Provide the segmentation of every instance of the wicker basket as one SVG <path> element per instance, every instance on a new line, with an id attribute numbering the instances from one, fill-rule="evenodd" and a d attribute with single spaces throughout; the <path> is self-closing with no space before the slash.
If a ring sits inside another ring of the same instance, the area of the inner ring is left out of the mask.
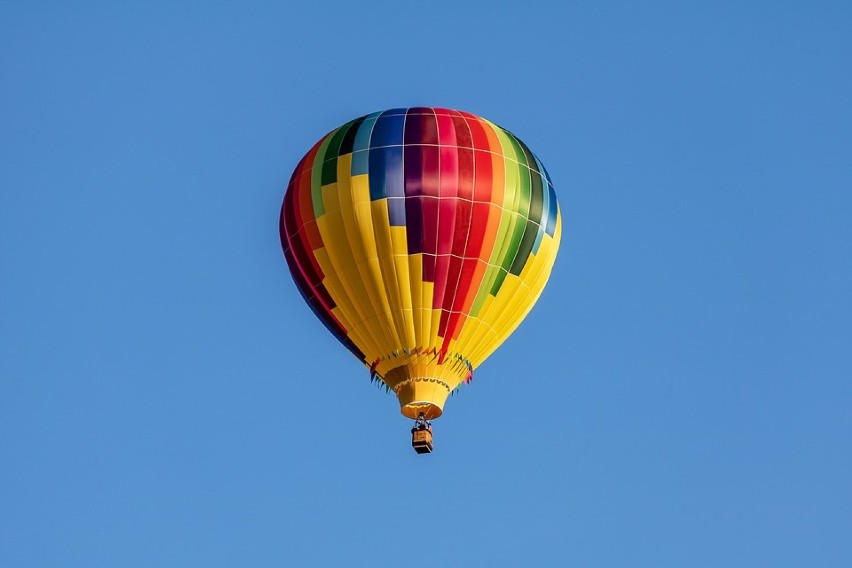
<path id="1" fill-rule="evenodd" d="M 418 454 L 431 453 L 433 449 L 432 441 L 432 434 L 431 430 L 424 428 L 417 428 L 412 431 L 412 446 Z"/>

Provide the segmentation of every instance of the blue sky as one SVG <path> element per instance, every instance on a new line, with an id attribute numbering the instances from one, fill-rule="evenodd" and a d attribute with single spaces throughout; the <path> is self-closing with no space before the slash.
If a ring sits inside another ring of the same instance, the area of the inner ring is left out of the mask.
<path id="1" fill-rule="evenodd" d="M 851 5 L 841 2 L 612 3 L 332 2 L 303 4 L 154 2 L 132 7 L 110 3 L 5 2 L 0 9 L 0 566 L 394 566 L 409 559 L 452 566 L 852 566 L 852 414 L 852 160 Z M 278 242 L 276 217 L 290 172 L 315 139 L 348 119 L 383 108 L 418 105 L 454 107 L 484 116 L 518 134 L 548 166 L 566 221 L 560 257 L 539 306 L 436 421 L 436 453 L 416 457 L 394 398 L 371 387 L 367 372 L 315 321 L 290 279 Z"/>

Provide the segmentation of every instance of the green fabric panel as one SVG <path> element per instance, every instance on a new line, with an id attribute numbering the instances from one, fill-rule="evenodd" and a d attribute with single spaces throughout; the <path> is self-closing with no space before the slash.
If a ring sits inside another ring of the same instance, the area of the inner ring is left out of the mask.
<path id="1" fill-rule="evenodd" d="M 526 218 L 522 232 L 517 244 L 517 248 L 514 252 L 509 272 L 515 275 L 519 275 L 528 261 L 529 257 L 532 252 L 538 233 L 542 214 L 543 202 L 543 189 L 541 177 L 534 157 L 527 147 L 518 139 L 512 136 L 512 140 L 519 158 L 523 157 L 523 162 L 526 166 L 521 166 L 522 174 L 522 193 L 527 197 L 527 201 L 521 205 L 521 210 Z"/>
<path id="2" fill-rule="evenodd" d="M 481 308 L 485 300 L 492 290 L 500 268 L 500 252 L 503 247 L 511 225 L 511 220 L 514 216 L 513 212 L 503 210 L 498 227 L 497 233 L 495 237 L 495 246 L 490 258 L 488 266 L 482 280 L 473 305 L 471 315 L 476 316 Z"/>
<path id="3" fill-rule="evenodd" d="M 329 133 L 323 141 L 318 150 L 313 163 L 311 173 L 311 195 L 314 215 L 317 219 L 322 216 L 325 212 L 322 196 L 322 168 L 330 141 L 333 133 Z"/>
<path id="4" fill-rule="evenodd" d="M 321 185 L 328 185 L 337 181 L 337 164 L 340 147 L 344 137 L 355 121 L 350 122 L 339 128 L 330 135 L 330 139 L 325 156 L 322 162 L 321 177 Z"/>
<path id="5" fill-rule="evenodd" d="M 519 189 L 514 209 L 518 215 L 513 225 L 510 240 L 502 258 L 501 266 L 506 272 L 510 272 L 514 267 L 517 258 L 522 256 L 521 244 L 527 227 L 527 221 L 530 203 L 531 189 L 530 171 L 526 163 L 527 158 L 514 136 L 507 132 L 507 139 L 511 146 L 511 150 L 517 163 L 513 164 L 517 171 L 518 185 Z M 506 275 L 496 281 L 492 293 L 496 295 Z M 523 263 L 526 263 L 526 256 L 523 256 Z M 527 256 L 532 247 L 531 242 Z"/>
<path id="6" fill-rule="evenodd" d="M 527 163 L 531 171 L 530 176 L 532 184 L 531 189 L 531 202 L 529 212 L 529 220 L 537 225 L 541 225 L 541 221 L 543 213 L 544 193 L 547 183 L 539 169 L 535 158 L 527 146 L 521 140 L 516 139 L 526 157 Z"/>
<path id="7" fill-rule="evenodd" d="M 486 299 L 489 295 L 498 272 L 500 271 L 499 267 L 493 266 L 489 266 L 486 271 L 474 302 L 471 309 L 470 314 L 471 317 L 477 317 L 481 311 L 481 310 Z"/>

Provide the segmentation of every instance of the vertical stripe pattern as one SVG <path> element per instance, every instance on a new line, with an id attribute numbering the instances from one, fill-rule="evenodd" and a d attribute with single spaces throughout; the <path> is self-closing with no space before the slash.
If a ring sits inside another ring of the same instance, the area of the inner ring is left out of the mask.
<path id="1" fill-rule="evenodd" d="M 561 215 L 551 180 L 538 158 L 513 134 L 476 115 L 449 109 L 417 107 L 389 110 L 358 118 L 325 135 L 304 157 L 293 172 L 283 203 L 280 221 L 280 236 L 287 264 L 304 299 L 329 331 L 398 395 L 406 413 L 403 392 L 417 382 L 434 389 L 436 394 L 408 393 L 412 409 L 431 400 L 439 407 L 430 416 L 438 416 L 446 394 L 464 381 L 516 328 L 542 293 L 555 259 L 561 237 Z"/>

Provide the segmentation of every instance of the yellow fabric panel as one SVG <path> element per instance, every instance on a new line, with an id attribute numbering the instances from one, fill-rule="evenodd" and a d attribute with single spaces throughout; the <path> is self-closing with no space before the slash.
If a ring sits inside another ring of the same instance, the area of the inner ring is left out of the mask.
<path id="1" fill-rule="evenodd" d="M 468 318 L 464 325 L 460 339 L 453 347 L 453 351 L 465 354 L 475 367 L 481 364 L 517 327 L 532 307 L 543 289 L 549 276 L 552 261 L 558 249 L 561 226 L 558 222 L 555 239 L 545 235 L 539 248 L 539 253 L 531 258 L 524 267 L 520 276 L 507 275 L 502 288 L 496 297 L 488 296 L 481 310 L 478 318 Z"/>
<path id="2" fill-rule="evenodd" d="M 483 312 L 480 319 L 495 331 L 498 337 L 502 337 L 503 331 L 498 325 L 503 318 L 512 302 L 513 294 L 516 293 L 519 286 L 519 280 L 515 275 L 508 274 L 505 279 L 501 288 L 494 300 L 488 305 L 488 310 Z M 476 349 L 481 348 L 477 344 Z"/>
<path id="3" fill-rule="evenodd" d="M 365 336 L 359 328 L 355 327 L 347 328 L 348 332 L 348 337 L 350 337 L 352 341 L 359 345 L 364 345 L 365 347 L 361 349 L 366 353 L 369 351 L 375 351 L 375 342 L 371 343 L 369 336 Z M 342 321 L 341 316 L 341 312 L 339 307 L 335 307 L 331 311 L 333 315 L 338 318 L 338 320 Z"/>
<path id="4" fill-rule="evenodd" d="M 348 173 L 351 168 L 351 153 L 338 158 L 338 169 L 339 203 L 349 247 L 357 264 L 357 277 L 362 283 L 366 293 L 361 301 L 371 307 L 370 317 L 378 320 L 373 324 L 382 328 L 384 341 L 393 341 L 394 335 L 390 330 L 391 319 L 385 291 L 383 274 L 378 262 L 378 252 L 372 225 L 372 214 L 369 199 L 369 190 L 368 179 L 366 175 L 350 177 Z"/>
<path id="5" fill-rule="evenodd" d="M 493 327 L 497 335 L 499 344 L 507 339 L 515 327 L 520 321 L 519 317 L 523 313 L 524 309 L 532 303 L 532 298 L 528 290 L 524 288 L 519 278 L 510 274 L 507 283 L 512 291 L 512 295 L 508 297 L 505 307 L 496 318 Z M 492 346 L 485 344 L 480 344 L 478 352 L 471 354 L 476 357 L 481 357 L 484 352 L 490 352 L 489 347 Z"/>
<path id="6" fill-rule="evenodd" d="M 389 308 L 383 306 L 373 317 L 369 324 L 372 328 L 378 328 L 378 331 L 373 331 L 374 334 L 379 334 L 383 338 L 381 343 L 382 347 L 380 356 L 385 355 L 391 345 L 395 344 L 396 340 L 396 336 L 393 319 Z M 370 258 L 365 261 L 362 266 L 366 279 L 380 285 L 384 276 L 379 258 Z"/>
<path id="7" fill-rule="evenodd" d="M 389 227 L 391 235 L 392 249 L 393 254 L 397 256 L 407 256 L 408 252 L 407 235 L 405 226 L 391 226 Z"/>
<path id="8" fill-rule="evenodd" d="M 324 275 L 323 283 L 334 300 L 340 312 L 338 318 L 346 329 L 354 327 L 360 321 L 360 317 L 353 307 L 346 301 L 348 298 L 341 284 L 330 259 L 326 247 L 314 250 L 315 257 Z M 316 225 L 320 226 L 319 221 Z"/>
<path id="9" fill-rule="evenodd" d="M 360 231 L 354 235 L 352 239 L 359 239 L 367 252 L 368 258 L 358 265 L 361 278 L 373 304 L 376 309 L 375 316 L 370 324 L 373 329 L 372 333 L 378 337 L 383 338 L 382 344 L 386 346 L 394 341 L 395 334 L 393 322 L 390 312 L 390 307 L 386 293 L 384 279 L 377 252 L 373 231 L 365 232 L 365 228 L 370 227 L 370 223 L 361 222 Z M 356 210 L 356 217 L 364 216 L 371 219 L 369 203 L 362 204 L 355 204 Z M 360 211 L 366 207 L 367 212 Z M 369 359 L 374 361 L 374 356 Z"/>
<path id="10" fill-rule="evenodd" d="M 483 359 L 480 355 L 483 351 L 491 352 L 508 337 L 508 328 L 511 324 L 508 320 L 511 316 L 512 304 L 516 302 L 524 302 L 528 301 L 526 292 L 518 293 L 522 283 L 517 276 L 508 273 L 501 288 L 496 297 L 489 296 L 484 305 L 480 315 L 484 328 L 480 330 L 479 336 L 464 348 L 467 356 L 478 365 Z"/>
<path id="11" fill-rule="evenodd" d="M 355 202 L 352 207 L 357 229 L 358 230 L 350 235 L 354 239 L 358 239 L 364 251 L 365 259 L 370 258 L 378 258 L 378 250 L 373 229 L 371 208 L 369 202 Z"/>
<path id="12" fill-rule="evenodd" d="M 551 272 L 555 258 L 558 252 L 561 235 L 561 223 L 557 223 L 553 238 L 545 236 L 540 245 L 539 250 L 532 262 L 522 272 L 523 281 L 528 286 L 531 293 L 537 298 L 545 286 Z M 524 277 L 525 272 L 529 273 Z"/>
<path id="13" fill-rule="evenodd" d="M 480 320 L 475 337 L 475 341 L 472 346 L 465 348 L 465 352 L 474 368 L 478 367 L 485 359 L 470 354 L 477 353 L 490 349 L 495 349 L 500 343 L 497 333 L 489 326 Z"/>
<path id="14" fill-rule="evenodd" d="M 348 238 L 353 260 L 357 264 L 365 260 L 366 256 L 364 245 L 358 237 L 359 231 L 354 206 L 355 200 L 354 189 L 351 179 L 347 173 L 351 167 L 351 153 L 338 158 L 338 200 L 344 226 L 344 232 Z"/>
<path id="15" fill-rule="evenodd" d="M 327 252 L 327 248 L 323 247 L 314 251 L 315 257 L 322 270 L 325 275 L 323 282 L 330 295 L 334 298 L 337 305 L 332 311 L 344 327 L 351 332 L 356 329 L 361 320 L 361 316 L 357 312 L 348 300 L 348 296 L 345 291 L 335 270 L 331 260 Z M 369 342 L 362 349 L 366 348 L 375 351 L 376 346 L 375 342 Z"/>
<path id="16" fill-rule="evenodd" d="M 412 323 L 415 335 L 415 346 L 422 346 L 426 344 L 426 337 L 425 328 L 423 320 L 423 254 L 415 254 L 408 257 L 410 291 L 412 306 Z"/>
<path id="17" fill-rule="evenodd" d="M 558 251 L 561 235 L 561 222 L 557 222 L 554 237 L 545 235 L 540 245 L 538 253 L 525 265 L 520 278 L 510 275 L 506 280 L 513 279 L 519 283 L 519 289 L 511 296 L 511 300 L 504 307 L 505 317 L 494 323 L 495 335 L 488 341 L 481 342 L 469 356 L 472 363 L 476 366 L 480 364 L 514 332 L 535 304 L 542 293 L 550 274 L 554 260 Z M 502 294 L 502 291 L 495 300 L 499 299 Z"/>
<path id="18" fill-rule="evenodd" d="M 432 302 L 434 290 L 434 282 L 423 281 L 421 288 L 421 321 L 423 337 L 423 341 L 422 345 L 430 348 L 434 346 L 434 341 L 432 331 Z"/>
<path id="19" fill-rule="evenodd" d="M 361 301 L 367 295 L 357 270 L 357 266 L 354 261 L 350 241 L 346 232 L 341 210 L 338 208 L 327 212 L 318 221 L 321 235 L 333 267 L 345 291 L 348 301 L 359 315 L 362 320 L 374 315 L 368 302 Z"/>
<path id="20" fill-rule="evenodd" d="M 352 177 L 346 176 L 348 178 L 351 191 L 351 195 L 353 203 L 370 203 L 369 184 L 369 179 L 367 174 L 360 174 L 362 175 L 350 176 Z"/>
<path id="21" fill-rule="evenodd" d="M 396 282 L 402 312 L 403 332 L 401 348 L 412 349 L 417 346 L 413 311 L 413 305 L 408 256 L 406 227 L 402 226 L 390 226 L 393 254 L 393 260 L 397 277 Z"/>
<path id="22" fill-rule="evenodd" d="M 431 309 L 431 322 L 430 337 L 429 348 L 434 347 L 440 349 L 441 345 L 441 340 L 438 334 L 440 327 L 440 321 L 442 310 L 440 309 Z"/>
<path id="23" fill-rule="evenodd" d="M 401 349 L 409 345 L 406 339 L 411 321 L 411 290 L 408 286 L 408 282 L 398 270 L 399 260 L 408 256 L 408 245 L 405 227 L 392 227 L 385 207 L 384 218 L 389 220 L 387 225 L 390 237 L 390 254 L 387 259 L 383 259 L 383 266 L 387 265 L 388 269 L 395 276 L 388 282 L 388 286 L 392 287 L 394 302 L 392 306 L 397 329 L 397 348 Z M 408 275 L 407 269 L 404 276 Z"/>
<path id="24" fill-rule="evenodd" d="M 402 348 L 402 339 L 405 335 L 405 327 L 400 296 L 398 280 L 395 264 L 393 258 L 393 247 L 386 198 L 371 203 L 371 210 L 378 253 L 378 260 L 387 299 L 393 333 L 390 341 L 387 346 L 390 350 Z"/>
<path id="25" fill-rule="evenodd" d="M 475 317 L 469 317 L 465 324 L 463 331 L 457 345 L 457 352 L 461 353 L 470 360 L 470 354 L 478 344 L 486 340 L 486 337 L 490 337 L 495 334 L 488 324 L 483 319 L 481 315 L 490 311 L 491 306 L 496 299 L 488 293 L 485 299 L 479 315 Z"/>
<path id="26" fill-rule="evenodd" d="M 359 272 L 356 266 L 352 264 L 349 240 L 343 228 L 342 216 L 339 207 L 317 219 L 317 226 L 324 244 L 322 257 L 317 253 L 317 259 L 325 275 L 324 283 L 335 300 L 346 315 L 350 325 L 344 324 L 348 329 L 363 326 L 368 327 L 364 334 L 370 337 L 367 345 L 359 346 L 363 352 L 368 347 L 371 352 L 378 351 L 378 347 L 387 339 L 387 333 L 375 318 L 376 313 L 369 313 L 369 303 L 361 301 L 367 294 Z M 330 200 L 330 204 L 335 204 L 336 200 Z"/>
<path id="27" fill-rule="evenodd" d="M 372 206 L 369 195 L 369 177 L 365 174 L 347 178 L 349 184 L 356 231 L 349 233 L 350 239 L 358 241 L 364 252 L 365 259 L 359 266 L 361 276 L 370 299 L 376 310 L 376 317 L 370 322 L 364 324 L 373 336 L 382 338 L 382 345 L 385 349 L 396 341 L 396 333 L 385 283 L 385 278 L 379 260 L 379 246 L 376 239 L 376 232 L 374 225 Z M 380 352 L 368 357 L 370 362 L 383 354 Z M 363 349 L 360 343 L 356 342 L 359 347 Z"/>
<path id="28" fill-rule="evenodd" d="M 415 319 L 414 315 L 415 311 L 412 306 L 411 290 L 408 281 L 410 277 L 409 268 L 409 262 L 406 257 L 394 256 L 394 262 L 398 278 L 399 278 L 400 292 L 403 309 L 403 315 L 404 330 L 403 341 L 400 347 L 404 349 L 413 349 L 418 345 L 416 340 Z"/>

